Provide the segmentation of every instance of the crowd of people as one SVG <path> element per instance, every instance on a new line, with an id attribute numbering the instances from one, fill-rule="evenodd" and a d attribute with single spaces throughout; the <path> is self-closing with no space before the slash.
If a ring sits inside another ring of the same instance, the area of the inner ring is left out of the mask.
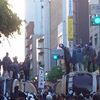
<path id="1" fill-rule="evenodd" d="M 27 92 L 22 92 L 19 90 L 19 86 L 16 86 L 14 89 L 14 93 L 10 93 L 12 94 L 10 96 L 6 91 L 6 93 L 5 97 L 1 95 L 0 96 L 0 100 L 100 100 L 100 92 L 94 93 L 96 92 L 91 92 L 90 94 L 86 94 L 85 97 L 81 92 L 79 95 L 75 95 L 77 94 L 71 90 L 70 89 L 67 95 L 59 93 L 54 93 L 49 91 L 45 91 L 44 94 L 42 91 L 37 93 L 37 95 L 35 92 L 31 93 Z"/>
<path id="2" fill-rule="evenodd" d="M 60 44 L 60 46 L 64 51 L 64 56 L 66 60 L 65 63 L 67 67 L 67 71 L 66 69 L 67 75 L 70 71 L 70 64 L 73 64 L 73 71 L 79 72 L 80 71 L 84 71 L 84 61 L 85 63 L 84 58 L 85 56 L 88 63 L 87 66 L 87 71 L 90 72 L 91 72 L 90 67 L 92 64 L 93 70 L 94 73 L 96 69 L 95 70 L 95 65 L 96 63 L 99 67 L 100 65 L 100 52 L 99 50 L 98 55 L 96 55 L 96 51 L 95 50 L 92 46 L 92 42 L 91 41 L 83 47 L 82 48 L 81 44 L 75 45 L 77 46 L 73 49 L 72 56 L 70 53 L 69 48 L 67 48 L 62 44 Z"/>
<path id="3" fill-rule="evenodd" d="M 29 77 L 30 77 L 29 72 L 30 71 L 30 59 L 29 59 L 29 55 L 26 56 L 25 61 L 20 63 L 19 64 L 17 59 L 18 59 L 17 56 L 13 57 L 13 61 L 11 61 L 10 57 L 9 57 L 9 53 L 7 51 L 6 56 L 3 59 L 2 61 L 0 60 L 0 67 L 1 67 L 1 64 L 3 66 L 3 75 L 2 76 L 3 78 L 5 78 L 5 73 L 8 72 L 8 76 L 9 78 L 18 79 L 18 74 L 20 72 L 20 70 L 23 70 L 24 71 L 24 75 L 25 75 L 25 80 L 29 80 L 30 78 Z M 13 72 L 12 77 L 10 72 L 12 71 Z M 1 68 L 0 68 L 1 69 Z"/>

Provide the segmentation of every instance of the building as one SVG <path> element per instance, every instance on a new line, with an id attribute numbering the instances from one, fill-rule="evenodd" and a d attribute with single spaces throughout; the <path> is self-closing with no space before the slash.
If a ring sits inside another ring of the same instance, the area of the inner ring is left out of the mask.
<path id="1" fill-rule="evenodd" d="M 38 63 L 40 61 L 37 61 L 37 57 L 39 57 L 39 55 L 37 55 L 38 50 L 36 44 L 37 46 L 37 40 L 38 40 L 42 37 L 44 36 L 44 47 L 41 49 L 44 49 L 44 56 L 43 54 L 44 58 L 43 56 L 44 60 L 44 72 L 49 71 L 50 69 L 50 50 L 46 49 L 47 48 L 51 49 L 50 48 L 50 18 L 49 9 L 50 11 L 49 7 L 50 8 L 49 4 L 49 0 L 25 0 L 26 8 L 27 9 L 25 13 L 26 20 L 27 24 L 26 25 L 30 23 L 30 21 L 33 21 L 34 23 L 34 34 L 32 36 L 32 43 L 31 48 L 32 46 L 31 50 L 32 49 L 30 52 L 32 51 L 32 55 L 30 55 L 31 60 L 32 58 L 32 63 L 33 73 L 34 75 L 32 76 L 38 75 L 38 66 L 39 68 Z"/>
<path id="2" fill-rule="evenodd" d="M 90 24 L 90 20 L 91 14 L 90 12 L 89 18 L 89 40 L 91 40 L 93 45 L 93 49 L 94 47 L 96 51 L 97 54 L 100 49 L 100 26 L 93 26 Z M 99 2 L 100 2 L 99 0 L 90 0 L 89 2 L 89 6 L 92 6 L 90 5 L 92 4 L 100 4 Z M 90 9 L 88 10 L 90 11 Z M 89 8 L 90 8 L 91 7 L 89 7 Z"/>
<path id="3" fill-rule="evenodd" d="M 80 43 L 84 45 L 89 42 L 89 20 L 88 16 L 89 18 L 89 13 L 88 8 L 89 10 L 89 5 L 88 0 L 73 0 L 73 24 L 74 34 L 73 32 L 74 37 L 73 41 L 75 42 L 73 42 L 75 46 L 77 44 Z"/>
<path id="4" fill-rule="evenodd" d="M 32 36 L 34 33 L 34 22 L 30 22 L 26 27 L 25 40 L 25 56 L 29 55 L 30 56 L 31 64 L 31 70 L 32 68 L 32 50 L 33 52 L 32 48 L 33 50 L 32 45 Z"/>
<path id="5" fill-rule="evenodd" d="M 35 35 L 34 32 L 34 22 L 29 22 L 29 23 L 26 27 L 25 40 L 25 56 L 29 55 L 30 56 L 31 64 L 31 73 L 34 73 L 33 76 L 36 76 L 38 71 L 38 68 L 37 65 L 38 67 L 37 63 L 38 65 L 36 50 L 37 52 L 37 48 L 36 41 L 37 39 L 43 36 L 44 35 Z"/>
<path id="6" fill-rule="evenodd" d="M 59 43 L 63 43 L 65 42 L 64 39 L 67 39 L 68 39 L 68 34 L 66 34 L 66 38 L 65 38 L 64 33 L 65 35 L 64 31 L 64 27 L 66 27 L 66 33 L 68 33 L 67 30 L 68 24 L 67 26 L 68 19 L 68 15 L 67 9 L 68 11 L 67 5 L 68 7 L 68 2 L 64 2 L 67 0 L 51 0 L 50 7 L 50 11 L 51 27 L 51 48 L 57 48 Z M 88 12 L 87 8 L 88 10 L 88 0 L 73 0 L 73 32 L 74 30 L 73 34 L 74 38 L 73 39 L 74 43 L 73 41 L 74 45 L 75 45 L 82 42 L 82 44 L 85 44 L 89 42 L 89 21 L 88 16 L 89 16 Z M 64 26 L 64 23 L 66 22 L 66 26 Z M 67 42 L 67 47 L 68 45 L 68 44 Z M 65 13 L 66 12 L 67 12 L 67 14 Z M 68 42 L 67 40 L 65 41 Z M 66 10 L 65 9 L 66 7 Z M 66 19 L 65 17 L 66 16 Z M 65 22 L 64 21 L 65 19 Z"/>

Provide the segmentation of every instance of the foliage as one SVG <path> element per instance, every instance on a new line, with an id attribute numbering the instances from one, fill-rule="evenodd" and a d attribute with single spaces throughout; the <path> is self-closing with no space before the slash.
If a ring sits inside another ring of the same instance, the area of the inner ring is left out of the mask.
<path id="1" fill-rule="evenodd" d="M 9 2 L 6 0 L 0 0 L 0 31 L 3 35 L 4 33 L 4 36 L 8 37 L 10 35 L 11 36 L 15 33 L 13 32 L 18 32 L 16 33 L 21 34 L 21 30 L 20 27 L 22 24 L 21 25 L 22 21 L 15 12 L 14 14 L 10 8 L 11 8 L 11 5 L 7 3 Z"/>
<path id="2" fill-rule="evenodd" d="M 84 70 L 88 69 L 87 68 L 88 63 L 85 55 L 84 58 Z"/>
<path id="3" fill-rule="evenodd" d="M 48 73 L 47 77 L 47 81 L 50 82 L 54 83 L 58 80 L 56 79 L 61 79 L 63 74 L 62 71 L 61 67 L 59 66 L 54 66 L 56 67 L 52 67 L 50 73 Z"/>
<path id="4" fill-rule="evenodd" d="M 86 70 L 88 65 L 88 63 L 85 55 L 84 58 L 84 70 Z M 92 73 L 93 69 L 93 64 L 91 63 L 90 70 Z M 95 64 L 95 69 L 96 71 L 99 67 L 99 66 Z"/>

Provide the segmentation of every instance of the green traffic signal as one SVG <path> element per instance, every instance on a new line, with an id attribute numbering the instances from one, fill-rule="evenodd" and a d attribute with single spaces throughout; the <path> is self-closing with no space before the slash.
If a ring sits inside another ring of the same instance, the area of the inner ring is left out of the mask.
<path id="1" fill-rule="evenodd" d="M 53 55 L 53 59 L 56 60 L 58 57 L 58 55 Z"/>
<path id="2" fill-rule="evenodd" d="M 94 20 L 95 25 L 96 24 L 100 24 L 100 17 L 95 17 Z"/>

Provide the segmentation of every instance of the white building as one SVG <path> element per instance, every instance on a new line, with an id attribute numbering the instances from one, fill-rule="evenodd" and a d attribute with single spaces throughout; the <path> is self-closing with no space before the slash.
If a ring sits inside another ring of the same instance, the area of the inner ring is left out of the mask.
<path id="1" fill-rule="evenodd" d="M 50 24 L 49 9 L 49 0 L 25 0 L 25 9 L 26 7 L 25 17 L 27 24 L 31 21 L 35 22 L 34 23 L 34 32 L 32 36 L 34 39 L 32 43 L 32 48 L 34 49 L 32 54 L 34 55 L 30 57 L 33 57 L 33 62 L 34 62 L 32 66 L 33 68 L 33 74 L 35 71 L 35 76 L 36 74 L 36 69 L 37 71 L 38 72 L 37 68 L 38 70 L 38 63 L 37 65 L 38 60 L 37 62 L 38 55 L 36 55 L 36 51 L 37 52 L 39 51 L 36 49 L 40 47 L 36 47 L 36 39 L 37 39 L 44 35 L 44 44 L 43 46 L 45 47 L 41 47 L 44 49 L 44 70 L 45 72 L 50 70 L 50 50 L 49 50 L 50 48 Z M 49 48 L 49 49 L 45 49 L 48 48 Z"/>

